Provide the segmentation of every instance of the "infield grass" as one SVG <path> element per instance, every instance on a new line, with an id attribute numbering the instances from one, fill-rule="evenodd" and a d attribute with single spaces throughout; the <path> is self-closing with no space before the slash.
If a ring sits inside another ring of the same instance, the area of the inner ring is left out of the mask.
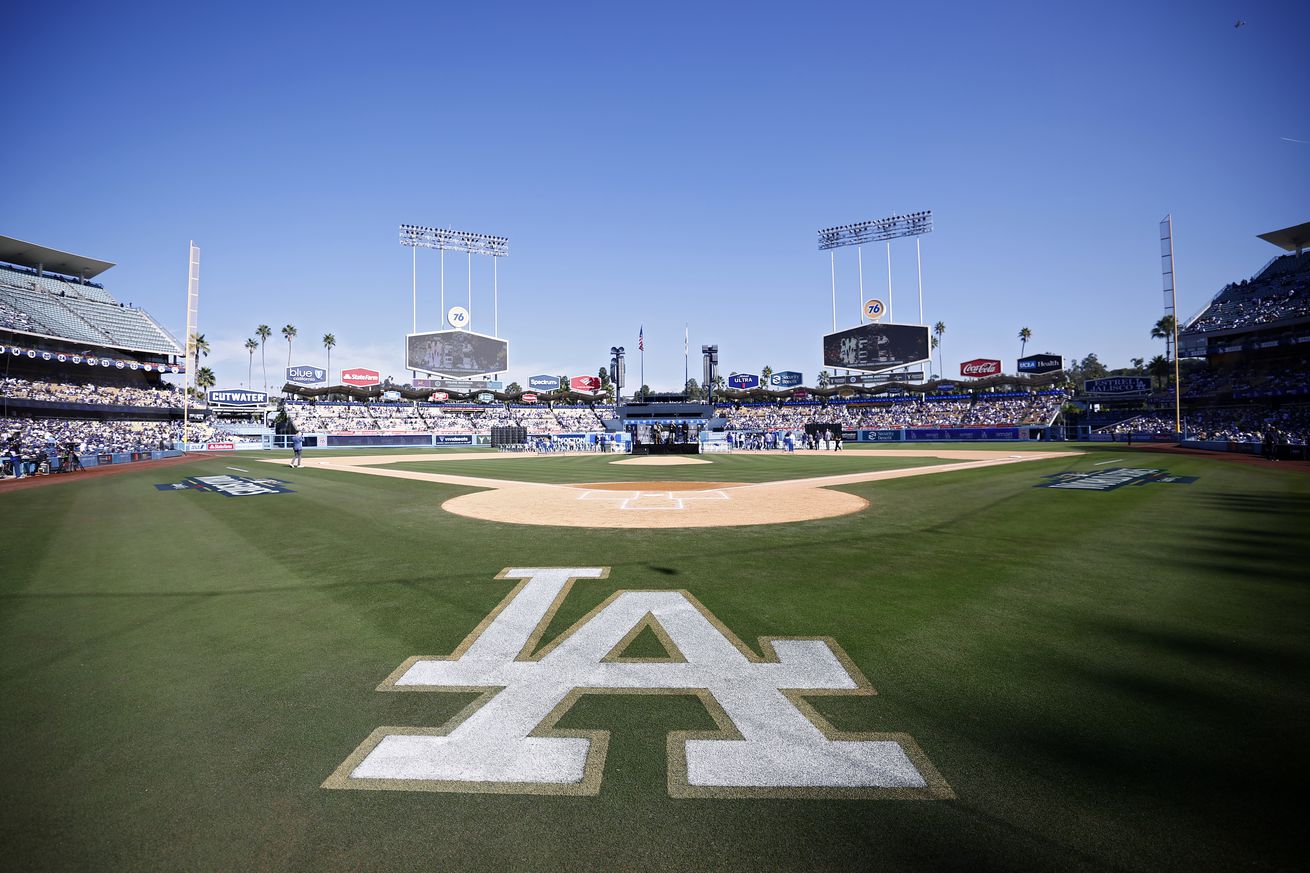
<path id="1" fill-rule="evenodd" d="M 843 487 L 871 502 L 860 514 L 782 526 L 611 531 L 494 524 L 443 513 L 440 503 L 469 489 L 435 483 L 216 459 L 0 494 L 5 546 L 0 583 L 0 769 L 5 787 L 0 832 L 7 867 L 20 870 L 1168 870 L 1299 869 L 1310 700 L 1310 588 L 1307 584 L 1310 476 L 1195 457 L 1131 454 L 1121 466 L 1158 466 L 1199 481 L 1084 493 L 1035 488 L 1045 475 L 1122 456 L 1116 451 Z M 601 794 L 586 798 L 323 790 L 321 782 L 378 725 L 441 725 L 474 694 L 378 694 L 375 686 L 409 656 L 448 654 L 513 587 L 494 576 L 506 566 L 611 566 L 609 579 L 578 582 L 547 630 L 548 640 L 619 588 L 686 588 L 740 637 L 831 635 L 878 688 L 878 697 L 812 699 L 838 729 L 908 732 L 954 789 L 958 800 L 672 800 L 665 789 L 665 733 L 714 726 L 693 696 L 586 695 L 558 726 L 612 731 Z M 223 473 L 230 464 L 288 480 L 296 493 L 235 498 L 210 493 L 156 491 L 152 484 Z M 700 467 L 611 467 L 649 479 L 720 470 Z"/>
<path id="2" fill-rule="evenodd" d="M 742 453 L 700 456 L 706 463 L 682 465 L 635 465 L 616 462 L 629 456 L 608 454 L 547 455 L 520 460 L 441 460 L 396 462 L 385 466 L 396 469 L 532 482 L 558 483 L 686 481 L 763 482 L 939 465 L 960 462 L 926 457 L 891 458 L 840 453 L 802 453 L 779 455 Z"/>

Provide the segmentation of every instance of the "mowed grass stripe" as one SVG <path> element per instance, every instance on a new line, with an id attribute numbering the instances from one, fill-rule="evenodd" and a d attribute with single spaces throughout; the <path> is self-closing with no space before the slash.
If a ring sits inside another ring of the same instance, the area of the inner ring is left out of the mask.
<path id="1" fill-rule="evenodd" d="M 430 869 L 434 857 L 447 869 L 864 869 L 874 857 L 880 869 L 1221 869 L 1296 866 L 1299 811 L 1269 789 L 1307 768 L 1300 728 L 1310 717 L 1305 530 L 1310 528 L 1310 477 L 1193 458 L 1151 456 L 1149 465 L 1200 478 L 1196 484 L 1129 486 L 1101 494 L 1034 488 L 1050 472 L 1093 469 L 1094 458 L 1065 458 L 841 487 L 871 501 L 861 514 L 791 525 L 708 530 L 604 531 L 497 525 L 445 514 L 439 504 L 467 488 L 313 469 L 269 469 L 297 493 L 246 498 L 152 489 L 187 474 L 224 472 L 219 460 L 5 494 L 0 500 L 8 542 L 0 584 L 0 762 L 12 802 L 0 823 L 7 856 L 21 869 Z M 879 689 L 878 697 L 813 701 L 841 729 L 909 732 L 961 797 L 953 802 L 672 801 L 665 788 L 664 733 L 712 726 L 692 699 L 587 696 L 559 726 L 613 731 L 602 794 L 592 799 L 322 791 L 319 783 L 377 725 L 440 725 L 473 695 L 378 693 L 373 688 L 409 655 L 449 653 L 514 585 L 493 576 L 510 566 L 613 566 L 610 579 L 579 582 L 546 633 L 547 641 L 618 588 L 687 588 L 752 647 L 758 636 L 832 635 Z M 615 466 L 625 475 L 714 470 Z"/>
<path id="2" fill-rule="evenodd" d="M 614 463 L 627 457 L 601 454 L 546 456 L 525 461 L 507 462 L 473 460 L 455 461 L 409 461 L 384 465 L 395 469 L 543 483 L 702 481 L 754 483 L 957 463 L 961 461 L 924 457 L 882 457 L 840 453 L 822 454 L 759 455 L 743 454 L 702 456 L 711 463 L 680 465 L 641 465 Z"/>

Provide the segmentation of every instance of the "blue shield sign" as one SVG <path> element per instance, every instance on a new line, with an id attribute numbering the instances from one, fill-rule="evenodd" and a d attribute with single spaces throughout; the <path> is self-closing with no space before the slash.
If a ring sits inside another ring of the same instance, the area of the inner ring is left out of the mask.
<path id="1" fill-rule="evenodd" d="M 299 384 L 320 384 L 326 382 L 327 376 L 326 369 L 303 365 L 286 368 L 286 381 Z"/>

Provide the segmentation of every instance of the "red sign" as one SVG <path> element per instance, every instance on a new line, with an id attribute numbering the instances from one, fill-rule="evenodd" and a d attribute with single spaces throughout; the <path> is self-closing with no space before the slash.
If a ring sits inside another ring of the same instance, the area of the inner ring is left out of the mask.
<path id="1" fill-rule="evenodd" d="M 360 387 L 366 387 L 380 384 L 380 375 L 378 371 L 364 368 L 355 368 L 342 371 L 341 376 L 342 384 Z"/>
<path id="2" fill-rule="evenodd" d="M 537 394 L 533 393 L 524 393 L 521 397 L 522 402 L 529 403 L 536 403 L 538 400 Z"/>
<path id="3" fill-rule="evenodd" d="M 235 450 L 235 445 L 231 442 L 212 442 L 206 444 L 206 449 L 212 451 L 231 451 Z"/>
<path id="4" fill-rule="evenodd" d="M 446 392 L 442 391 L 436 391 L 430 396 L 430 400 L 439 402 L 448 400 L 450 395 Z"/>
<path id="5" fill-rule="evenodd" d="M 599 377 L 595 376 L 575 376 L 570 379 L 570 386 L 571 390 L 579 392 L 590 392 L 599 391 L 601 387 L 601 383 Z"/>
<path id="6" fill-rule="evenodd" d="M 982 377 L 1002 374 L 1001 361 L 992 359 L 974 359 L 960 365 L 960 376 L 975 377 Z"/>

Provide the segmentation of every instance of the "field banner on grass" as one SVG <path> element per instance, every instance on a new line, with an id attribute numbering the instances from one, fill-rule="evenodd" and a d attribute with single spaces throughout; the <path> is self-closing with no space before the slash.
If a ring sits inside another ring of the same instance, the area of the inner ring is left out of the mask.
<path id="1" fill-rule="evenodd" d="M 618 706 L 631 694 L 697 694 L 717 723 L 717 731 L 676 731 L 667 736 L 668 790 L 675 797 L 839 796 L 843 797 L 950 798 L 955 795 L 907 734 L 838 731 L 799 698 L 803 695 L 871 695 L 875 691 L 848 656 L 831 638 L 761 640 L 762 657 L 753 653 L 687 591 L 617 591 L 561 636 L 543 645 L 542 635 L 576 579 L 607 579 L 609 568 L 507 568 L 496 577 L 520 582 L 448 658 L 415 656 L 402 663 L 379 689 L 463 692 L 487 688 L 479 699 L 439 728 L 379 727 L 324 782 L 324 788 L 570 795 L 597 795 L 600 790 L 608 745 L 608 730 L 555 730 L 555 724 L 587 693 L 610 694 Z M 667 655 L 659 659 L 624 655 L 637 636 L 652 633 Z"/>
<path id="2" fill-rule="evenodd" d="M 1113 490 L 1126 485 L 1141 485 L 1154 483 L 1177 484 L 1190 484 L 1196 481 L 1198 477 L 1190 476 L 1170 476 L 1166 470 L 1141 468 L 1113 468 L 1111 469 L 1088 472 L 1066 472 L 1049 475 L 1047 482 L 1039 483 L 1037 487 L 1054 489 L 1104 492 Z"/>

